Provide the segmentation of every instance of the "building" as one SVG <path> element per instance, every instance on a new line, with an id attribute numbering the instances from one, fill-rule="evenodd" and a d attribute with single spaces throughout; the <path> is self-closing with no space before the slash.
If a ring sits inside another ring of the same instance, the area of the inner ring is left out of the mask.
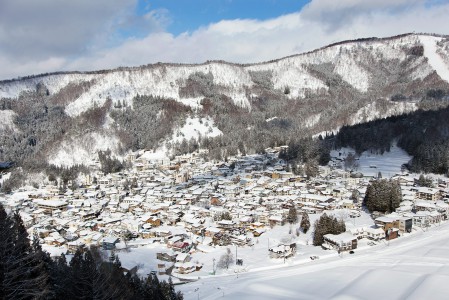
<path id="1" fill-rule="evenodd" d="M 440 193 L 438 189 L 425 187 L 419 187 L 418 189 L 417 187 L 416 197 L 419 199 L 425 200 L 434 201 L 438 200 L 440 197 Z"/>
<path id="2" fill-rule="evenodd" d="M 102 248 L 105 250 L 112 250 L 116 248 L 116 244 L 119 242 L 119 238 L 115 237 L 105 237 L 102 242 Z"/>
<path id="3" fill-rule="evenodd" d="M 323 248 L 328 249 L 334 249 L 340 252 L 343 251 L 349 251 L 357 248 L 357 237 L 353 236 L 350 232 L 346 232 L 336 235 L 332 234 L 328 234 L 324 235 L 324 242 L 322 246 Z"/>
<path id="4" fill-rule="evenodd" d="M 45 213 L 50 214 L 57 210 L 63 211 L 67 210 L 68 203 L 64 201 L 60 200 L 35 200 L 34 202 L 37 204 L 38 208 L 44 210 Z"/>
<path id="5" fill-rule="evenodd" d="M 398 230 L 402 233 L 406 232 L 409 233 L 412 231 L 413 222 L 413 218 L 411 217 L 400 217 L 398 218 L 399 224 Z"/>

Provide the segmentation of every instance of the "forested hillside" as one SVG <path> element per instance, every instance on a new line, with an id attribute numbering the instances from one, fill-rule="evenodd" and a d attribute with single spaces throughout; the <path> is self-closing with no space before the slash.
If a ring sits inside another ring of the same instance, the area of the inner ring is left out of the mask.
<path id="1" fill-rule="evenodd" d="M 197 65 L 159 64 L 92 72 L 74 72 L 47 74 L 0 82 L 0 161 L 13 162 L 27 172 L 52 169 L 61 172 L 66 168 L 81 170 L 93 160 L 97 160 L 99 151 L 110 153 L 111 158 L 121 158 L 131 150 L 146 149 L 164 151 L 170 156 L 195 150 L 201 147 L 209 150 L 209 158 L 223 159 L 231 155 L 261 152 L 269 146 L 301 144 L 312 136 L 325 135 L 342 127 L 410 112 L 445 107 L 449 95 L 449 56 L 447 52 L 449 40 L 446 36 L 419 34 L 406 34 L 388 38 L 371 38 L 338 43 L 310 52 L 263 63 L 245 65 L 214 61 Z M 413 156 L 417 152 L 432 152 L 432 157 L 439 155 L 426 148 L 412 150 L 413 139 L 403 137 L 400 142 Z M 293 154 L 295 161 L 306 163 L 309 157 L 325 164 L 326 158 L 321 152 L 306 157 Z M 436 169 L 426 162 L 415 160 L 410 167 L 429 171 Z M 204 130 L 192 129 L 196 134 L 190 135 L 180 129 L 194 124 L 201 124 Z M 376 142 L 375 148 L 386 149 L 389 131 Z M 320 142 L 305 142 L 314 150 Z M 443 141 L 438 141 L 438 147 L 446 147 Z M 435 56 L 442 65 L 435 65 Z M 446 166 L 437 172 L 445 172 Z"/>
<path id="2" fill-rule="evenodd" d="M 407 166 L 412 172 L 420 172 L 444 174 L 449 174 L 449 106 L 441 109 L 426 111 L 420 110 L 409 114 L 377 120 L 366 123 L 353 126 L 344 126 L 335 137 L 335 147 L 351 147 L 360 153 L 367 150 L 372 150 L 382 152 L 389 151 L 391 145 L 395 140 L 399 146 L 409 153 L 413 157 Z"/>

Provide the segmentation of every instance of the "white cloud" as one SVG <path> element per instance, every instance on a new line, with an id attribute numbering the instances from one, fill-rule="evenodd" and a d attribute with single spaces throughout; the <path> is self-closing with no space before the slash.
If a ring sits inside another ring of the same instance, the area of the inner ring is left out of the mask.
<path id="1" fill-rule="evenodd" d="M 142 16 L 136 16 L 134 12 L 138 0 L 80 0 L 72 1 L 50 0 L 0 0 L 0 59 L 2 63 L 0 71 L 0 78 L 6 78 L 21 75 L 26 75 L 59 70 L 66 67 L 77 57 L 89 56 L 99 51 L 103 51 L 109 47 L 116 47 L 121 45 L 124 39 L 121 32 L 135 31 L 139 28 L 140 33 L 145 36 L 152 32 L 162 31 L 169 22 L 166 12 L 162 10 L 151 11 Z"/>
<path id="2" fill-rule="evenodd" d="M 213 59 L 221 59 L 233 62 L 246 63 L 264 61 L 310 50 L 341 40 L 375 36 L 389 36 L 413 31 L 445 34 L 449 24 L 449 4 L 440 1 L 412 0 L 378 0 L 374 1 L 358 0 L 314 0 L 298 12 L 267 20 L 225 20 L 202 27 L 190 33 L 185 33 L 175 36 L 165 31 L 165 26 L 170 22 L 168 11 L 155 11 L 146 15 L 149 34 L 129 38 L 110 48 L 96 41 L 92 47 L 86 47 L 84 41 L 92 41 L 92 34 L 85 38 L 82 31 L 79 35 L 77 46 L 84 49 L 78 51 L 78 58 L 72 58 L 76 55 L 68 55 L 63 51 L 56 51 L 46 56 L 36 56 L 33 61 L 38 65 L 45 65 L 46 61 L 53 62 L 48 68 L 33 68 L 32 59 L 25 64 L 10 62 L 11 70 L 16 65 L 20 71 L 15 73 L 4 69 L 0 70 L 0 78 L 12 77 L 18 74 L 23 75 L 62 69 L 69 70 L 89 70 L 138 65 L 159 62 L 173 62 L 198 63 Z M 120 0 L 122 9 L 133 5 L 133 0 Z M 102 22 L 113 23 L 117 16 L 112 14 Z M 129 22 L 129 11 L 121 17 L 122 24 Z M 93 35 L 98 33 L 101 22 L 93 29 Z M 0 45 L 2 41 L 2 21 L 0 21 Z M 140 26 L 139 22 L 131 22 L 130 27 Z M 5 52 L 4 48 L 0 46 L 0 58 Z M 66 40 L 62 37 L 61 44 Z"/>

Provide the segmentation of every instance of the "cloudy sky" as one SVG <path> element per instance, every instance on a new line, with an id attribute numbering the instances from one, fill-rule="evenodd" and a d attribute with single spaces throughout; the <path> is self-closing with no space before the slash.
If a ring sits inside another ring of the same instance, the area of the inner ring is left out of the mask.
<path id="1" fill-rule="evenodd" d="M 174 62 L 197 63 L 218 59 L 240 63 L 259 62 L 311 50 L 341 40 L 375 36 L 381 37 L 410 32 L 421 32 L 449 34 L 449 0 L 224 0 L 76 0 L 72 1 L 52 0 L 0 0 L 0 79 L 65 70 L 94 70 L 161 62 Z"/>

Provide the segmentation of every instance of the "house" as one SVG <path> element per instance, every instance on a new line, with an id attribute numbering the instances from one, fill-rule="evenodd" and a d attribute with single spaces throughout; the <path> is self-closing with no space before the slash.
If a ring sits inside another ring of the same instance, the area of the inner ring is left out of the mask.
<path id="1" fill-rule="evenodd" d="M 438 189 L 425 187 L 418 187 L 417 190 L 416 195 L 418 199 L 433 201 L 435 201 L 439 199 L 440 197 L 440 192 Z"/>
<path id="2" fill-rule="evenodd" d="M 217 227 L 223 229 L 230 229 L 234 228 L 235 224 L 232 220 L 221 220 L 217 222 Z"/>
<path id="3" fill-rule="evenodd" d="M 170 262 L 175 262 L 176 260 L 177 255 L 175 254 L 171 254 L 167 252 L 158 252 L 156 255 L 157 259 L 160 260 Z"/>
<path id="4" fill-rule="evenodd" d="M 190 261 L 191 259 L 190 255 L 187 253 L 179 253 L 176 257 L 175 261 L 177 262 L 175 263 L 185 263 Z"/>
<path id="5" fill-rule="evenodd" d="M 270 226 L 281 225 L 283 220 L 282 218 L 283 217 L 278 215 L 274 215 L 269 217 L 269 222 Z"/>
<path id="6" fill-rule="evenodd" d="M 399 223 L 399 227 L 398 228 L 401 233 L 406 233 L 404 232 L 410 233 L 412 230 L 413 222 L 413 218 L 409 217 L 399 217 L 398 219 Z"/>
<path id="7" fill-rule="evenodd" d="M 383 216 L 384 217 L 379 217 L 375 219 L 375 224 L 383 229 L 385 233 L 388 229 L 393 228 L 399 228 L 399 222 L 394 218 L 387 217 Z"/>
<path id="8" fill-rule="evenodd" d="M 67 210 L 68 203 L 64 201 L 60 200 L 43 200 L 39 199 L 33 201 L 37 204 L 38 208 L 44 210 L 46 214 L 51 214 L 55 211 L 58 210 L 63 211 Z"/>
<path id="9" fill-rule="evenodd" d="M 395 238 L 399 237 L 399 229 L 397 228 L 389 228 L 385 233 L 386 240 L 397 239 Z"/>
<path id="10" fill-rule="evenodd" d="M 324 249 L 334 249 L 340 252 L 343 251 L 349 251 L 357 248 L 357 237 L 354 237 L 351 233 L 347 232 L 345 232 L 337 235 L 331 234 L 327 234 L 323 236 L 324 240 L 324 242 L 322 246 Z"/>
<path id="11" fill-rule="evenodd" d="M 288 245 L 282 244 L 272 248 L 269 248 L 269 254 L 270 258 L 282 258 L 284 259 L 295 255 L 296 251 L 296 243 L 293 243 Z"/>
<path id="12" fill-rule="evenodd" d="M 116 248 L 116 244 L 119 242 L 119 238 L 111 236 L 109 237 L 105 237 L 102 242 L 102 248 L 105 250 L 112 250 Z"/>
<path id="13" fill-rule="evenodd" d="M 184 253 L 189 251 L 191 247 L 191 246 L 188 242 L 182 241 L 178 241 L 174 243 L 173 242 L 172 249 L 175 251 L 183 252 Z"/>
<path id="14" fill-rule="evenodd" d="M 358 239 L 361 239 L 366 237 L 366 230 L 368 230 L 364 227 L 360 227 L 356 228 L 353 228 L 349 229 L 349 233 L 350 231 L 352 235 Z M 383 230 L 382 233 L 383 235 Z"/>
<path id="15" fill-rule="evenodd" d="M 188 274 L 194 272 L 202 267 L 198 266 L 194 263 L 190 262 L 185 262 L 187 263 L 175 263 L 175 267 L 178 273 L 183 274 Z"/>
<path id="16" fill-rule="evenodd" d="M 385 237 L 385 233 L 383 229 L 382 228 L 378 228 L 370 227 L 368 228 L 366 228 L 366 238 L 370 239 L 371 240 L 377 241 Z"/>
<path id="17" fill-rule="evenodd" d="M 213 236 L 221 231 L 221 230 L 215 227 L 207 227 L 204 232 L 204 235 L 207 237 L 215 237 Z"/>
<path id="18" fill-rule="evenodd" d="M 86 245 L 82 242 L 78 240 L 70 242 L 67 243 L 68 251 L 69 253 L 73 254 L 80 248 L 86 247 L 84 246 Z"/>
<path id="19" fill-rule="evenodd" d="M 422 227 L 426 227 L 430 226 L 430 212 L 428 211 L 417 211 L 413 216 L 413 225 L 415 226 Z"/>

